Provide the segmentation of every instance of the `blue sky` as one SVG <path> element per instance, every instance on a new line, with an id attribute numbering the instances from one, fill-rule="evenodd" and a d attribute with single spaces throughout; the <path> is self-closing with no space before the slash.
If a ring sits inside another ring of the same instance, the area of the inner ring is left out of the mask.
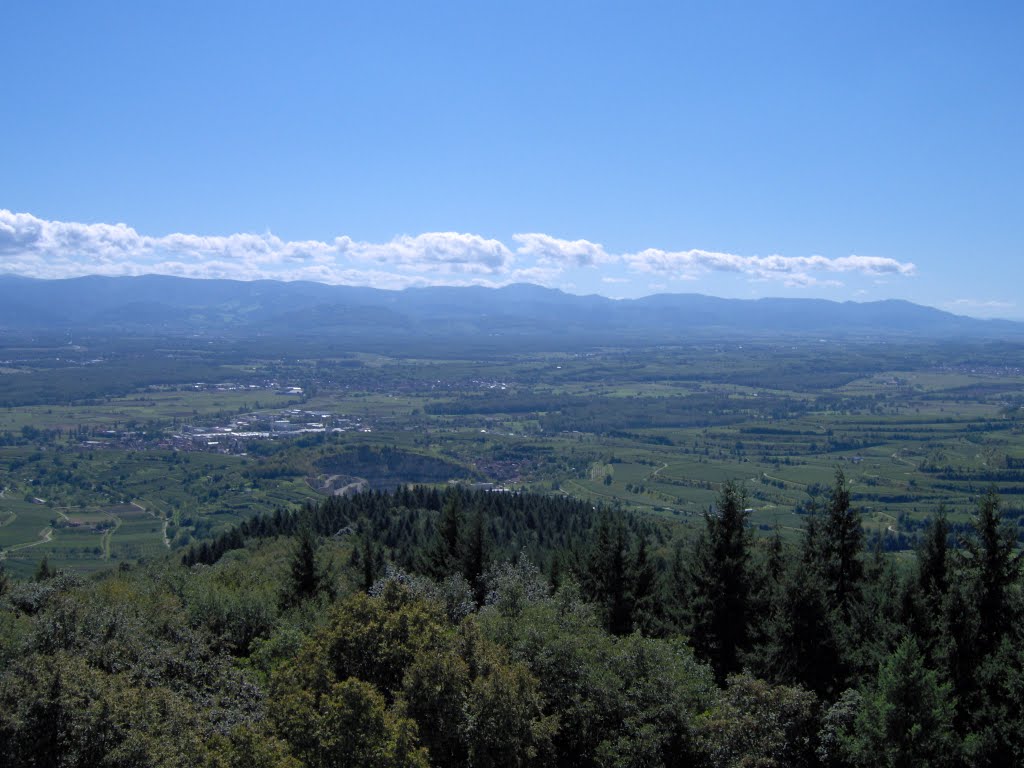
<path id="1" fill-rule="evenodd" d="M 578 293 L 635 296 L 670 290 L 740 297 L 803 296 L 860 300 L 903 298 L 976 316 L 1024 317 L 1024 214 L 1024 6 L 1018 3 L 644 2 L 474 2 L 399 3 L 5 3 L 0 63 L 5 74 L 0 117 L 0 270 L 44 277 L 157 272 L 214 277 L 308 279 L 395 287 L 424 284 L 538 282 Z"/>

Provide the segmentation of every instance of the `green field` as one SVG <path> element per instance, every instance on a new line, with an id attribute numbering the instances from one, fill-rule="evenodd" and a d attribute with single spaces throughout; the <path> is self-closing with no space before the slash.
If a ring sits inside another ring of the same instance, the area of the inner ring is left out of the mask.
<path id="1" fill-rule="evenodd" d="M 943 504 L 955 526 L 966 525 L 979 495 L 994 484 L 1014 518 L 1024 491 L 1024 350 L 1016 347 L 804 344 L 707 344 L 685 347 L 439 360 L 362 355 L 340 360 L 235 359 L 217 375 L 276 382 L 233 391 L 186 382 L 57 405 L 13 405 L 0 412 L 0 549 L 14 571 L 29 571 L 43 555 L 79 570 L 160 556 L 259 512 L 301 504 L 330 492 L 338 476 L 358 480 L 359 473 L 336 467 L 327 475 L 317 468 L 331 457 L 364 446 L 447 463 L 450 479 L 569 494 L 671 520 L 687 537 L 727 479 L 742 483 L 755 529 L 798 536 L 812 503 L 843 469 L 868 531 L 882 536 L 889 550 L 911 549 L 924 522 Z M 437 473 L 418 474 L 424 463 L 406 459 L 373 475 L 377 484 L 439 480 Z M 281 422 L 324 424 L 320 433 L 274 433 L 273 438 L 235 438 L 231 435 Z M 303 388 L 302 396 L 277 394 L 296 384 Z M 214 435 L 188 442 L 191 433 Z"/>

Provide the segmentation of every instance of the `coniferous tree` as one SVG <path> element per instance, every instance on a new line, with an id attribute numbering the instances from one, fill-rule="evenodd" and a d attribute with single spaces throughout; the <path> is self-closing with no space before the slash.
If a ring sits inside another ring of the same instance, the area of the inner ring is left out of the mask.
<path id="1" fill-rule="evenodd" d="M 679 632 L 686 632 L 688 619 L 687 605 L 690 584 L 688 566 L 683 546 L 680 542 L 675 547 L 667 578 L 667 589 L 669 597 L 665 611 L 669 622 Z"/>
<path id="2" fill-rule="evenodd" d="M 773 535 L 768 541 L 765 560 L 765 573 L 769 582 L 776 585 L 781 584 L 785 571 L 785 565 L 784 546 L 781 535 L 780 524 L 776 522 L 773 529 Z"/>
<path id="3" fill-rule="evenodd" d="M 1001 517 L 999 497 L 993 488 L 981 499 L 974 523 L 974 536 L 965 541 L 967 571 L 971 574 L 979 617 L 979 653 L 983 654 L 996 648 L 1002 639 L 1016 628 L 1019 611 L 1017 602 L 1011 594 L 1011 589 L 1020 577 L 1022 553 L 1016 549 L 1017 536 L 1013 525 Z"/>
<path id="4" fill-rule="evenodd" d="M 838 694 L 846 677 L 833 628 L 826 587 L 819 572 L 804 562 L 797 561 L 788 572 L 779 588 L 779 594 L 765 631 L 765 643 L 760 664 L 769 678 L 776 682 L 790 684 L 797 683 L 815 692 L 827 701 Z"/>
<path id="5" fill-rule="evenodd" d="M 583 575 L 584 583 L 589 597 L 600 605 L 605 628 L 613 634 L 621 635 L 629 633 L 632 629 L 631 607 L 628 602 L 628 590 L 627 553 L 628 545 L 626 529 L 620 518 L 613 519 L 607 514 L 602 514 L 597 528 Z"/>
<path id="6" fill-rule="evenodd" d="M 750 617 L 750 647 L 756 650 L 756 656 L 749 659 L 755 666 L 763 663 L 768 627 L 771 620 L 773 611 L 780 601 L 780 594 L 786 575 L 786 555 L 779 525 L 776 521 L 772 537 L 763 541 L 755 541 L 756 552 L 752 562 L 751 606 Z"/>
<path id="7" fill-rule="evenodd" d="M 851 507 L 851 498 L 844 474 L 840 468 L 836 473 L 825 516 L 821 526 L 819 542 L 820 562 L 826 583 L 832 596 L 834 606 L 844 618 L 848 618 L 863 576 L 863 566 L 861 559 L 864 538 L 859 513 Z"/>
<path id="8" fill-rule="evenodd" d="M 879 669 L 876 683 L 864 698 L 861 710 L 856 719 L 853 737 L 849 746 L 853 764 L 860 766 L 884 766 L 888 768 L 908 768 L 934 766 L 954 766 L 960 764 L 956 740 L 952 726 L 954 709 L 951 688 L 948 683 L 941 683 L 936 673 L 926 668 L 923 657 L 914 638 L 908 637 L 901 642 L 895 651 Z"/>
<path id="9" fill-rule="evenodd" d="M 724 680 L 727 675 L 740 669 L 740 655 L 747 648 L 750 630 L 752 587 L 751 558 L 752 534 L 747 525 L 746 499 L 742 490 L 731 481 L 723 485 L 714 513 L 705 514 L 705 530 L 696 545 L 690 570 L 689 619 L 689 636 L 698 654 L 710 663 L 719 680 Z"/>
<path id="10" fill-rule="evenodd" d="M 926 529 L 926 534 L 917 553 L 918 566 L 916 580 L 917 586 L 929 607 L 934 607 L 937 612 L 948 589 L 950 577 L 949 549 L 948 545 L 949 529 L 945 508 L 940 506 L 936 514 Z"/>
<path id="11" fill-rule="evenodd" d="M 630 565 L 630 591 L 629 600 L 631 608 L 633 628 L 638 630 L 649 636 L 660 632 L 661 620 L 660 604 L 657 599 L 658 583 L 658 575 L 654 563 L 649 559 L 646 537 L 640 536 L 636 552 Z"/>
<path id="12" fill-rule="evenodd" d="M 38 582 L 44 581 L 51 578 L 57 574 L 56 570 L 50 568 L 48 561 L 48 556 L 44 555 L 37 568 L 34 575 L 35 580 Z"/>
<path id="13" fill-rule="evenodd" d="M 857 598 L 853 604 L 850 617 L 851 627 L 846 653 L 849 665 L 858 683 L 872 678 L 905 632 L 905 627 L 899 622 L 901 611 L 901 584 L 893 563 L 885 556 L 883 538 L 880 533 L 875 536 L 872 556 L 867 562 Z"/>
<path id="14" fill-rule="evenodd" d="M 977 646 L 979 622 L 976 603 L 969 584 L 953 583 L 943 600 L 941 635 L 936 653 L 946 679 L 951 681 L 957 700 L 956 728 L 962 733 L 967 732 L 977 707 Z"/>
<path id="15" fill-rule="evenodd" d="M 461 539 L 462 517 L 462 501 L 458 489 L 450 488 L 446 493 L 444 502 L 437 524 L 433 543 L 427 553 L 424 568 L 429 575 L 439 579 L 461 570 L 462 562 L 462 543 Z"/>
<path id="16" fill-rule="evenodd" d="M 362 572 L 362 586 L 365 591 L 369 591 L 375 582 L 378 573 L 377 564 L 377 553 L 372 540 L 369 530 L 365 530 L 363 535 L 360 550 L 353 551 L 359 551 L 360 555 L 359 559 Z"/>
<path id="17" fill-rule="evenodd" d="M 851 507 L 851 497 L 842 469 L 837 469 L 833 486 L 823 512 L 818 514 L 816 503 L 806 525 L 801 559 L 808 569 L 808 576 L 813 575 L 825 591 L 830 627 L 826 634 L 839 650 L 840 662 L 815 690 L 832 690 L 836 693 L 853 680 L 856 670 L 871 672 L 872 664 L 864 669 L 864 659 L 859 658 L 860 643 L 868 626 L 863 613 L 864 564 L 861 559 L 864 539 L 859 513 Z"/>
<path id="18" fill-rule="evenodd" d="M 940 507 L 927 527 L 917 551 L 917 569 L 907 586 L 907 593 L 903 610 L 905 622 L 919 640 L 927 660 L 934 661 L 937 657 L 937 646 L 942 630 L 945 605 L 951 582 L 953 564 L 948 544 L 949 526 L 944 507 Z"/>
<path id="19" fill-rule="evenodd" d="M 956 586 L 949 589 L 946 605 L 944 661 L 958 701 L 956 724 L 970 746 L 972 764 L 997 766 L 1018 763 L 1024 750 L 1020 725 L 1024 695 L 1024 662 L 1019 653 L 1021 609 L 1018 589 L 1022 554 L 1017 551 L 1013 526 L 1001 516 L 999 497 L 992 489 L 980 500 L 972 536 L 964 540 L 961 561 L 962 575 Z"/>
<path id="20" fill-rule="evenodd" d="M 556 552 L 552 557 L 551 565 L 549 575 L 549 589 L 552 594 L 558 591 L 562 582 L 561 567 L 559 554 Z"/>
<path id="21" fill-rule="evenodd" d="M 463 554 L 462 561 L 463 567 L 462 574 L 473 590 L 477 605 L 483 605 L 486 593 L 486 586 L 482 578 L 488 563 L 488 546 L 484 515 L 482 510 L 478 508 L 473 517 L 465 541 L 462 546 Z"/>
<path id="22" fill-rule="evenodd" d="M 295 604 L 318 594 L 324 585 L 324 578 L 317 557 L 319 546 L 319 541 L 308 521 L 299 526 L 297 537 L 290 567 L 290 579 L 289 590 L 285 598 L 286 602 Z"/>

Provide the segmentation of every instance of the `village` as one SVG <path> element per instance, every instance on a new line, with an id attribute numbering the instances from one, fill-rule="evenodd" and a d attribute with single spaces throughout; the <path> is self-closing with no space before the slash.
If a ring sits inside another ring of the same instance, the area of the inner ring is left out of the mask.
<path id="1" fill-rule="evenodd" d="M 268 382 L 262 385 L 248 384 L 195 382 L 186 388 L 195 391 L 230 392 L 270 391 L 277 395 L 290 396 L 289 406 L 278 408 L 263 408 L 226 417 L 197 417 L 188 422 L 176 423 L 168 428 L 142 428 L 137 424 L 87 433 L 79 444 L 84 448 L 114 447 L 131 450 L 158 449 L 245 455 L 254 441 L 270 441 L 318 434 L 354 432 L 371 433 L 375 429 L 368 418 L 295 407 L 296 399 L 304 396 L 304 388 L 296 386 L 282 386 L 275 382 Z"/>

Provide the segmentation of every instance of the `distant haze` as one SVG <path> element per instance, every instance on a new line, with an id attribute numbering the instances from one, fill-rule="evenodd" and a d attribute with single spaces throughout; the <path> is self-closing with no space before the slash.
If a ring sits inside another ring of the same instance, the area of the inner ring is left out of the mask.
<path id="1" fill-rule="evenodd" d="M 136 335 L 193 334 L 319 338 L 346 341 L 349 346 L 380 347 L 417 338 L 502 345 L 554 346 L 675 343 L 735 336 L 756 337 L 907 338 L 1019 338 L 1024 330 L 1024 324 L 973 319 L 903 301 L 855 302 L 781 298 L 752 300 L 723 299 L 696 294 L 660 294 L 637 299 L 614 300 L 596 295 L 578 296 L 528 283 L 497 288 L 478 286 L 409 288 L 398 291 L 310 282 L 203 280 L 154 275 L 131 277 L 92 276 L 58 280 L 41 280 L 8 275 L 0 277 L 0 329 L 59 333 L 82 331 Z"/>

